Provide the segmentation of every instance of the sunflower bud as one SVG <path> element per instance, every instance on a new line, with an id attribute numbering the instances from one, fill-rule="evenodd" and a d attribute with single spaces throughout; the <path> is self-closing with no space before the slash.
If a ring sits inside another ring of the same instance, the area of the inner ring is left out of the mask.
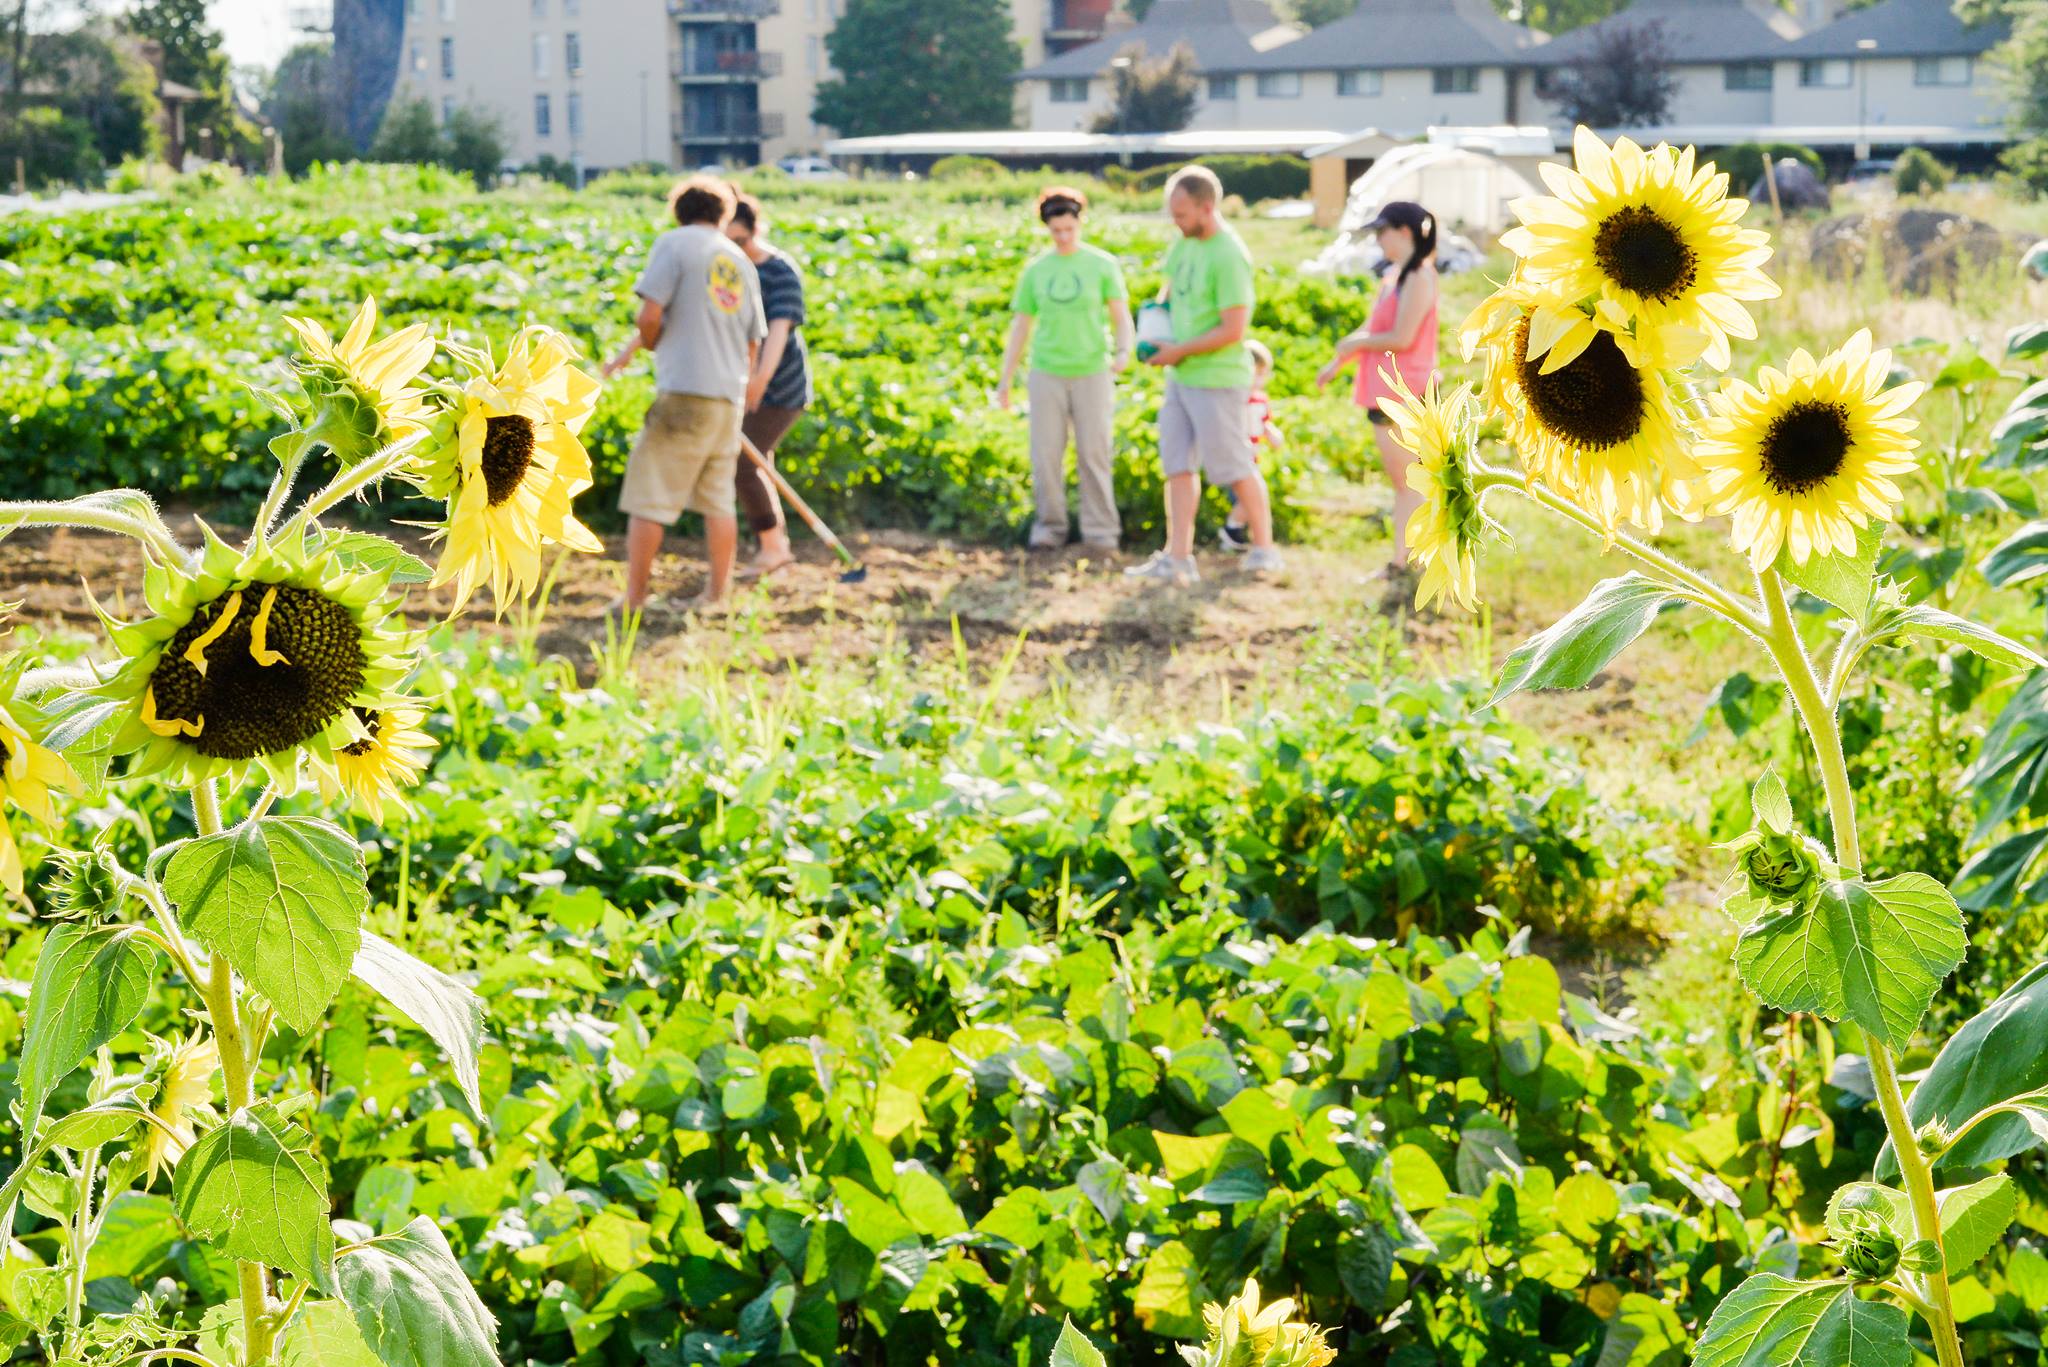
<path id="1" fill-rule="evenodd" d="M 342 466 L 353 466 L 373 455 L 393 438 L 377 406 L 352 382 L 344 370 L 329 364 L 302 362 L 297 367 L 298 378 L 312 405 L 312 414 L 304 433 L 330 449 Z"/>
<path id="2" fill-rule="evenodd" d="M 1899 1267 L 1902 1251 L 1898 1237 L 1875 1216 L 1863 1210 L 1845 1213 L 1842 1221 L 1844 1228 L 1834 1247 L 1847 1275 L 1856 1280 L 1875 1281 L 1888 1277 Z"/>
<path id="3" fill-rule="evenodd" d="M 46 884 L 48 891 L 44 915 L 53 920 L 101 921 L 113 917 L 121 908 L 126 895 L 115 880 L 103 842 L 96 842 L 92 848 L 83 851 L 63 849 L 52 850 L 53 875 Z"/>
<path id="4" fill-rule="evenodd" d="M 1727 847 L 1736 853 L 1738 870 L 1743 877 L 1750 897 L 1766 906 L 1810 909 L 1819 897 L 1827 879 L 1828 859 L 1824 848 L 1801 832 L 1758 828 L 1744 834 Z"/>

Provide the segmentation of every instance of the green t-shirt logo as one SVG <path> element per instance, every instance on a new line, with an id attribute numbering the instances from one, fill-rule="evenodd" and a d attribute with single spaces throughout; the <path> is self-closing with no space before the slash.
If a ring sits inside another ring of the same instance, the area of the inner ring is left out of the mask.
<path id="1" fill-rule="evenodd" d="M 1031 261 L 1020 275 L 1013 298 L 1012 311 L 1035 318 L 1030 355 L 1030 369 L 1066 378 L 1097 374 L 1110 366 L 1109 303 L 1127 298 L 1127 288 L 1115 257 L 1086 243 L 1065 256 L 1050 250 Z"/>

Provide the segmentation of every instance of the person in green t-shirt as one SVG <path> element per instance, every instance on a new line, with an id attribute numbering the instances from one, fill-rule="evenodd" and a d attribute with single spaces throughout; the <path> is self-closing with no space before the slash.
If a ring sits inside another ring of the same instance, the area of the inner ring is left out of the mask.
<path id="1" fill-rule="evenodd" d="M 1253 362 L 1244 344 L 1255 295 L 1251 257 L 1241 238 L 1221 220 L 1221 183 L 1209 169 L 1194 165 L 1176 173 L 1167 185 L 1167 208 L 1180 234 L 1167 254 L 1164 296 L 1170 315 L 1173 341 L 1161 344 L 1144 359 L 1169 371 L 1158 419 L 1159 451 L 1166 481 L 1167 545 L 1126 575 L 1141 579 L 1186 585 L 1200 579 L 1193 555 L 1194 524 L 1199 498 L 1198 472 L 1233 491 L 1252 540 L 1243 565 L 1255 574 L 1279 570 L 1282 561 L 1272 539 L 1270 505 L 1256 466 L 1245 420 L 1253 377 Z"/>
<path id="2" fill-rule="evenodd" d="M 1071 186 L 1051 186 L 1038 196 L 1038 212 L 1052 239 L 1052 248 L 1033 259 L 1019 276 L 1012 303 L 1013 315 L 995 403 L 1009 409 L 1013 376 L 1029 341 L 1029 425 L 1036 513 L 1029 544 L 1036 549 L 1058 548 L 1068 543 L 1065 454 L 1071 434 L 1080 494 L 1080 530 L 1086 545 L 1112 551 L 1119 545 L 1120 523 L 1114 496 L 1112 458 L 1113 378 L 1130 364 L 1133 328 L 1126 287 L 1117 258 L 1081 240 L 1086 195 Z M 1115 330 L 1115 354 L 1112 360 L 1109 326 Z"/>

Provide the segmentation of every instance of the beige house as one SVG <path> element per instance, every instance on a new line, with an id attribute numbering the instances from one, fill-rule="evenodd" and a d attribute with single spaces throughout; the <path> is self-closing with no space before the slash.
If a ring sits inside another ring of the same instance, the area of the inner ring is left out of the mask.
<path id="1" fill-rule="evenodd" d="M 748 165 L 819 151 L 832 133 L 811 121 L 816 86 L 832 74 L 825 40 L 844 10 L 845 0 L 390 0 L 402 7 L 392 99 L 425 98 L 443 120 L 456 108 L 478 104 L 497 113 L 509 136 L 511 163 L 528 166 L 546 157 L 591 171 L 649 162 L 683 168 L 709 164 Z M 1025 62 L 1034 64 L 1061 45 L 1101 33 L 1103 7 L 1084 0 L 1008 0 Z M 1021 115 L 1029 91 L 1017 87 Z M 337 43 L 346 41 L 337 17 Z"/>

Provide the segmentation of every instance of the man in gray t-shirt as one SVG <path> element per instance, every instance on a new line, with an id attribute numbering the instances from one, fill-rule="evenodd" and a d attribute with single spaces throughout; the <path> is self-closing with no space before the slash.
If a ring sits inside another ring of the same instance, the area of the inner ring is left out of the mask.
<path id="1" fill-rule="evenodd" d="M 655 352 L 657 393 L 628 461 L 619 507 L 628 516 L 626 608 L 644 608 L 651 571 L 666 529 L 686 510 L 704 516 L 710 579 L 694 606 L 709 607 L 723 603 L 730 584 L 738 541 L 734 481 L 748 378 L 767 329 L 755 266 L 721 231 L 735 204 L 731 188 L 715 178 L 696 177 L 677 188 L 671 202 L 678 227 L 657 239 L 635 289 L 642 302 L 635 337 L 606 368 L 607 377 L 617 373 L 643 348 Z"/>

